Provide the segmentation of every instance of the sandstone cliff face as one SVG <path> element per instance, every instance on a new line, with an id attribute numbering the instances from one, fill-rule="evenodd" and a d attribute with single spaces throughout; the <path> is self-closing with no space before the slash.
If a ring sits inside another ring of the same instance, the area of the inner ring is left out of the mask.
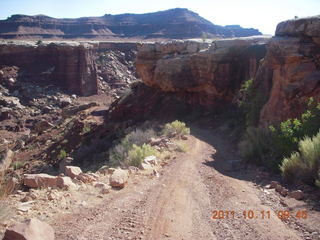
<path id="1" fill-rule="evenodd" d="M 148 44 L 144 44 L 138 47 L 138 52 L 136 64 L 137 72 L 145 84 L 154 88 L 160 89 L 165 92 L 175 92 L 181 95 L 185 95 L 187 100 L 194 103 L 207 106 L 212 106 L 220 102 L 231 103 L 242 82 L 254 77 L 258 69 L 259 61 L 265 56 L 265 45 L 269 38 L 250 38 L 223 40 L 216 41 L 210 44 L 192 41 L 175 41 L 163 43 Z"/>
<path id="2" fill-rule="evenodd" d="M 31 38 L 35 39 L 44 38 L 59 38 L 70 39 L 74 38 L 101 39 L 126 38 L 143 39 L 157 38 L 166 39 L 177 38 L 175 39 L 196 38 L 200 38 L 202 33 L 206 33 L 209 37 L 240 37 L 256 35 L 262 35 L 257 29 L 247 28 L 243 28 L 237 25 L 227 26 L 226 27 L 215 25 L 190 10 L 177 8 L 153 13 L 139 14 L 127 14 L 113 15 L 107 14 L 101 17 L 86 17 L 74 19 L 57 19 L 42 15 L 33 16 L 19 15 L 14 15 L 7 19 L 0 21 L 0 38 Z"/>
<path id="3" fill-rule="evenodd" d="M 269 95 L 267 102 L 263 107 L 260 116 L 260 125 L 265 126 L 285 120 L 290 117 L 296 117 L 303 112 L 306 106 L 306 102 L 309 97 L 313 97 L 320 102 L 320 17 L 312 17 L 308 18 L 291 20 L 280 23 L 277 28 L 276 35 L 269 43 L 267 49 L 267 54 L 262 64 L 255 80 L 257 85 L 265 85 L 261 88 Z"/>
<path id="4" fill-rule="evenodd" d="M 28 79 L 56 85 L 69 91 L 81 95 L 91 95 L 97 93 L 97 78 L 96 67 L 91 46 L 87 44 L 71 43 L 59 43 L 39 44 L 39 45 L 23 42 L 17 42 L 15 43 L 4 43 L 0 44 L 0 65 L 13 66 L 18 66 L 22 72 L 23 77 Z"/>

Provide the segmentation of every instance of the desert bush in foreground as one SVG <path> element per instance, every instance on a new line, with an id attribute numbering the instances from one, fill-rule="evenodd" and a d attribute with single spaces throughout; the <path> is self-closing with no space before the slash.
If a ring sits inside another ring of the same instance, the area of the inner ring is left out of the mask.
<path id="1" fill-rule="evenodd" d="M 319 182 L 320 158 L 320 131 L 318 134 L 312 138 L 306 137 L 302 140 L 299 141 L 299 145 L 298 152 L 294 152 L 289 158 L 285 158 L 282 163 L 280 168 L 283 176 L 286 180 L 291 181 L 296 179 L 300 179 L 307 183 L 316 184 Z"/>
<path id="2" fill-rule="evenodd" d="M 176 151 L 181 152 L 187 152 L 188 150 L 188 145 L 187 144 L 182 142 L 178 142 L 177 144 L 176 142 Z"/>
<path id="3" fill-rule="evenodd" d="M 177 134 L 175 135 L 180 136 L 190 134 L 190 128 L 186 127 L 186 124 L 177 120 L 174 121 L 170 123 L 165 124 L 164 128 L 163 133 L 165 136 L 172 137 L 170 136 Z"/>
<path id="4" fill-rule="evenodd" d="M 110 150 L 110 163 L 115 166 L 117 165 L 121 165 L 128 166 L 133 163 L 136 163 L 136 158 L 134 157 L 134 153 L 135 152 L 130 151 L 136 149 L 138 152 L 137 148 L 143 146 L 148 143 L 150 139 L 156 135 L 156 133 L 151 129 L 144 130 L 138 129 L 136 129 L 128 134 L 116 145 Z M 144 147 L 143 151 L 147 151 L 147 147 Z M 135 166 L 137 165 L 132 165 Z"/>
<path id="5" fill-rule="evenodd" d="M 132 148 L 128 153 L 128 165 L 131 166 L 139 167 L 145 158 L 152 155 L 156 155 L 157 152 L 151 145 L 147 144 L 143 144 L 142 146 L 138 146 L 134 144 L 132 147 Z"/>
<path id="6" fill-rule="evenodd" d="M 239 144 L 239 149 L 240 153 L 244 159 L 255 163 L 264 165 L 276 171 L 279 171 L 279 167 L 285 159 L 290 157 L 292 153 L 298 151 L 299 145 L 299 141 L 306 137 L 310 137 L 316 134 L 320 127 L 320 103 L 316 104 L 311 97 L 308 103 L 308 108 L 299 118 L 293 119 L 289 119 L 279 124 L 279 126 L 270 126 L 266 129 L 248 127 L 243 139 Z M 288 163 L 286 159 L 284 164 L 288 164 L 289 168 L 291 168 L 294 161 Z"/>

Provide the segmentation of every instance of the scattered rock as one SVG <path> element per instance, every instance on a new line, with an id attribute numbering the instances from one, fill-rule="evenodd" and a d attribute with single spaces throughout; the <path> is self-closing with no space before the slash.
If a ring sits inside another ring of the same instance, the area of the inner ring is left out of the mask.
<path id="1" fill-rule="evenodd" d="M 106 185 L 106 186 L 102 188 L 100 193 L 102 194 L 106 194 L 110 193 L 111 187 L 108 185 Z"/>
<path id="2" fill-rule="evenodd" d="M 102 182 L 94 182 L 93 185 L 95 188 L 104 188 L 108 185 Z"/>
<path id="3" fill-rule="evenodd" d="M 40 133 L 44 131 L 49 129 L 50 128 L 54 127 L 54 125 L 49 122 L 45 120 L 41 120 L 43 121 L 36 122 L 34 125 L 33 131 L 37 133 Z"/>
<path id="4" fill-rule="evenodd" d="M 63 158 L 59 163 L 59 172 L 61 173 L 65 173 L 65 170 L 66 166 L 71 166 L 71 162 L 72 163 L 74 159 L 70 157 L 65 157 L 67 158 Z"/>
<path id="5" fill-rule="evenodd" d="M 84 173 L 80 173 L 82 174 L 79 174 L 76 178 L 84 183 L 89 183 L 93 182 L 97 180 L 97 178 L 89 174 Z"/>
<path id="6" fill-rule="evenodd" d="M 284 188 L 283 188 L 281 192 L 279 193 L 284 197 L 286 197 L 288 194 L 288 190 Z"/>
<path id="7" fill-rule="evenodd" d="M 46 174 L 26 174 L 24 175 L 23 184 L 31 188 L 50 187 L 57 187 L 57 177 Z"/>
<path id="8" fill-rule="evenodd" d="M 280 184 L 276 186 L 275 190 L 280 193 L 282 193 L 280 192 L 284 189 Z"/>
<path id="9" fill-rule="evenodd" d="M 72 166 L 66 166 L 64 172 L 66 175 L 72 178 L 75 178 L 79 176 L 82 172 L 82 171 L 80 167 Z"/>
<path id="10" fill-rule="evenodd" d="M 157 138 L 151 138 L 149 142 L 151 146 L 155 146 L 160 144 L 162 140 L 163 139 Z"/>
<path id="11" fill-rule="evenodd" d="M 158 171 L 154 169 L 153 171 L 153 175 L 157 177 L 159 177 L 159 175 Z"/>
<path id="12" fill-rule="evenodd" d="M 182 135 L 181 138 L 183 140 L 188 140 L 188 137 L 186 135 Z"/>
<path id="13" fill-rule="evenodd" d="M 154 167 L 148 163 L 143 163 L 145 162 L 141 163 L 140 168 L 140 169 L 145 170 L 151 169 Z"/>
<path id="14" fill-rule="evenodd" d="M 145 163 L 156 166 L 158 165 L 157 161 L 157 157 L 155 156 L 149 156 L 144 159 L 144 163 Z"/>
<path id="15" fill-rule="evenodd" d="M 112 174 L 118 169 L 113 168 L 108 168 L 108 174 Z"/>
<path id="16" fill-rule="evenodd" d="M 110 178 L 110 185 L 113 187 L 119 188 L 123 188 L 127 182 L 128 180 L 128 171 L 119 169 L 116 169 L 112 174 Z"/>
<path id="17" fill-rule="evenodd" d="M 280 186 L 280 183 L 276 181 L 271 181 L 270 185 L 270 189 L 276 188 L 279 184 Z"/>
<path id="18" fill-rule="evenodd" d="M 102 174 L 105 175 L 109 173 L 108 169 L 110 168 L 107 166 L 102 166 L 97 172 Z"/>
<path id="19" fill-rule="evenodd" d="M 297 200 L 302 200 L 304 197 L 304 195 L 302 191 L 300 190 L 296 190 L 298 191 L 294 191 L 289 193 L 289 197 L 294 198 Z"/>
<path id="20" fill-rule="evenodd" d="M 23 223 L 20 223 L 13 226 L 7 229 L 4 236 L 3 240 L 53 240 L 55 239 L 54 235 L 54 231 L 52 227 L 46 223 L 43 222 L 35 218 L 31 218 L 33 219 L 29 219 Z"/>
<path id="21" fill-rule="evenodd" d="M 66 176 L 63 177 L 59 176 L 57 180 L 57 185 L 59 188 L 68 190 L 73 189 L 77 189 L 77 185 L 74 183 L 73 183 L 71 178 Z"/>
<path id="22" fill-rule="evenodd" d="M 128 168 L 129 174 L 134 174 L 138 172 L 139 170 L 140 169 L 134 166 L 129 166 Z"/>

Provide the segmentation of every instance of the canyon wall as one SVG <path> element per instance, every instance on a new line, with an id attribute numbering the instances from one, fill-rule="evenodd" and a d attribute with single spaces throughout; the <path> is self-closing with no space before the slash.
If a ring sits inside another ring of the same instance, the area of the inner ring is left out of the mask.
<path id="1" fill-rule="evenodd" d="M 222 102 L 227 103 L 231 103 L 240 87 L 242 82 L 254 77 L 257 71 L 259 65 L 259 61 L 265 56 L 266 50 L 266 43 L 269 38 L 263 37 L 253 37 L 251 38 L 241 38 L 215 41 L 211 44 L 193 41 L 173 41 L 164 43 L 144 44 L 138 47 L 138 53 L 136 63 L 137 72 L 145 84 L 151 87 L 167 92 L 175 92 L 181 95 L 189 95 L 187 101 L 206 106 L 213 106 Z"/>
<path id="2" fill-rule="evenodd" d="M 272 38 L 268 45 L 266 56 L 261 64 L 260 68 L 255 80 L 256 86 L 261 86 L 260 90 L 262 94 L 268 93 L 269 97 L 266 103 L 261 110 L 260 119 L 260 126 L 267 126 L 273 123 L 278 123 L 289 118 L 298 116 L 305 110 L 307 100 L 311 97 L 320 102 L 320 16 L 314 17 L 290 20 L 278 24 L 275 37 Z"/>
<path id="3" fill-rule="evenodd" d="M 91 95 L 97 93 L 97 76 L 95 60 L 93 54 L 92 47 L 88 44 L 82 44 L 73 42 L 67 43 L 45 43 L 37 44 L 29 42 L 2 42 L 0 45 L 0 66 L 16 66 L 20 68 L 20 73 L 24 78 L 58 86 L 78 95 Z"/>

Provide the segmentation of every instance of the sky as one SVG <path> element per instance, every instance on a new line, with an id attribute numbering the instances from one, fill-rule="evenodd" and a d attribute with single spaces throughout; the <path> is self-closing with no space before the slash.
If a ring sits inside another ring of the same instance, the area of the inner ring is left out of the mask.
<path id="1" fill-rule="evenodd" d="M 259 29 L 264 34 L 274 34 L 277 24 L 282 21 L 293 18 L 296 16 L 300 17 L 311 16 L 320 14 L 320 0 L 158 0 L 154 1 L 150 0 L 0 0 L 0 19 L 5 19 L 14 14 L 20 14 L 33 15 L 42 14 L 58 18 L 70 18 L 90 16 L 101 16 L 105 14 L 138 13 L 144 13 L 153 12 L 175 8 L 186 8 L 197 13 L 213 23 L 219 25 L 231 25 L 236 24 L 248 28 L 250 27 Z"/>

